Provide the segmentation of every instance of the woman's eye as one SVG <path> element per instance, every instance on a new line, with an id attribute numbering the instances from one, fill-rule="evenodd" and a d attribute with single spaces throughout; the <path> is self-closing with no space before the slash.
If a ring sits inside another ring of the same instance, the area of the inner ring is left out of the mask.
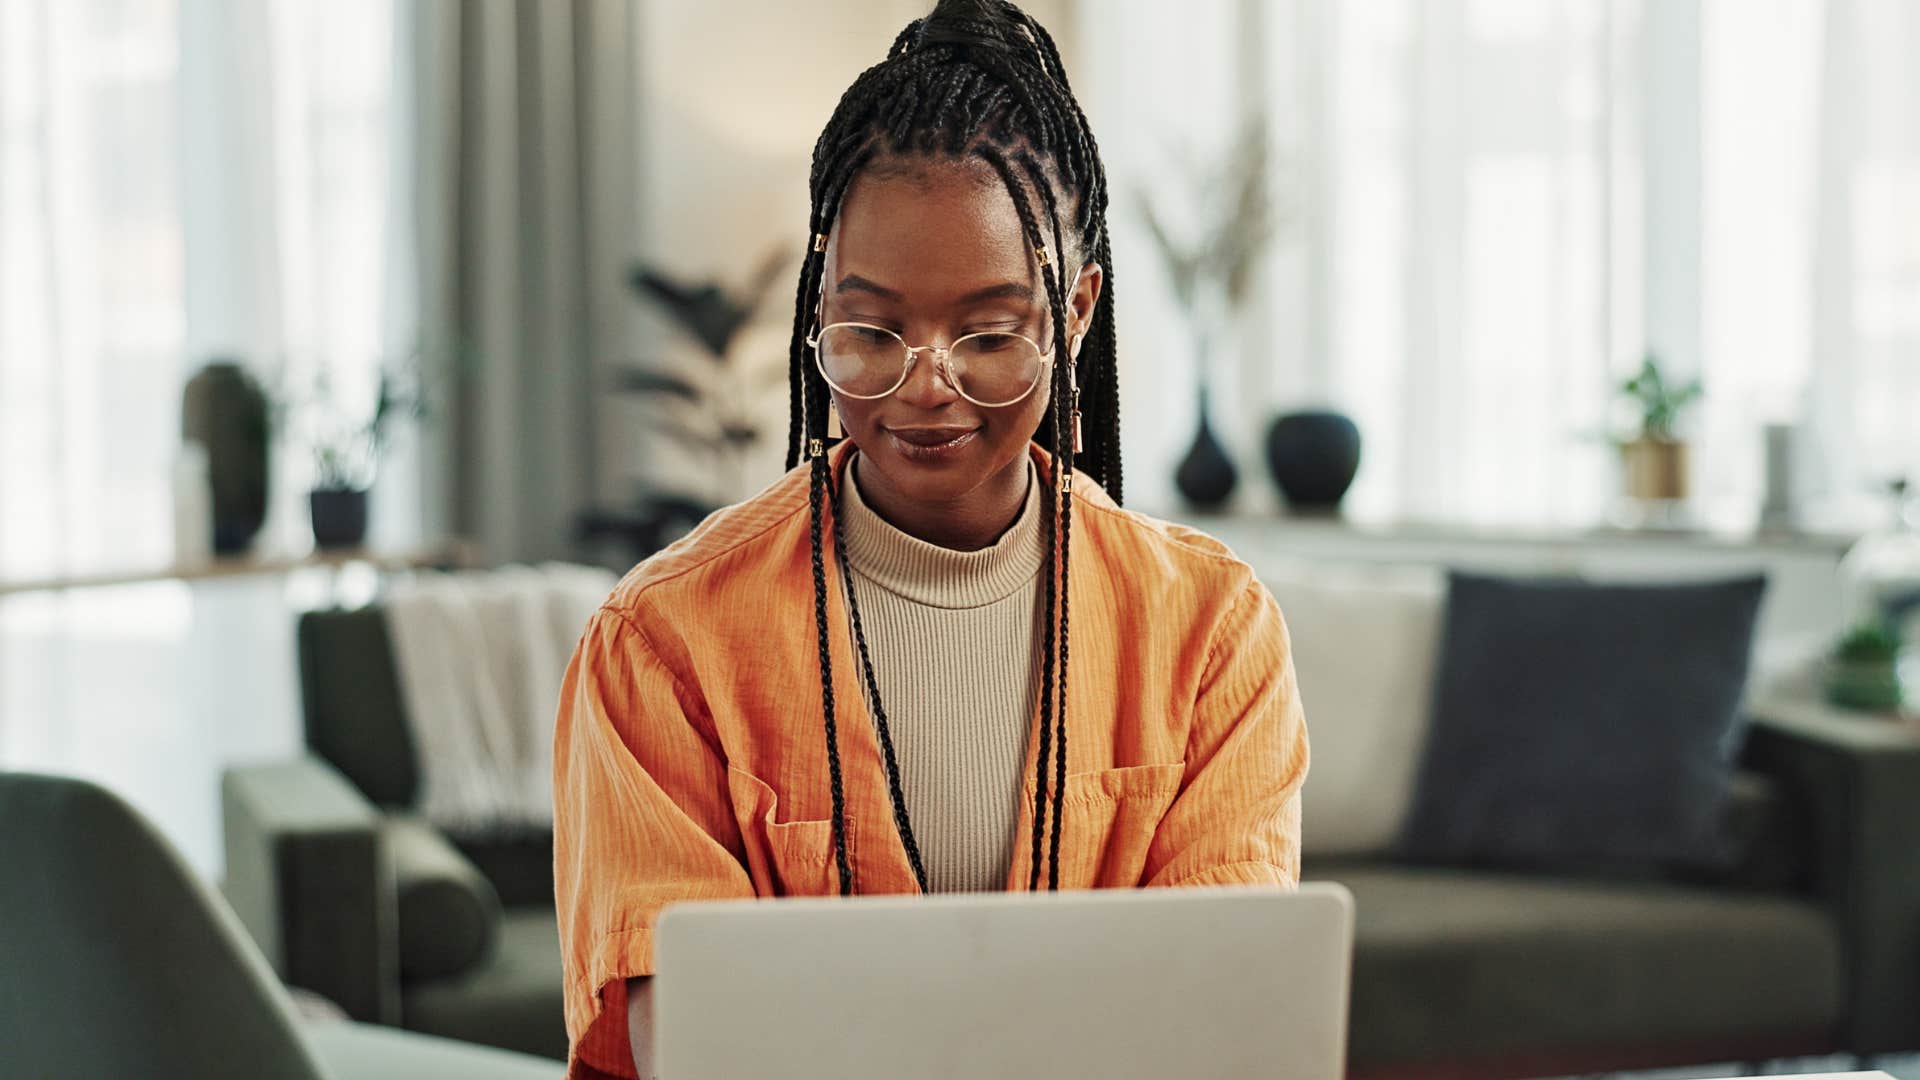
<path id="1" fill-rule="evenodd" d="M 887 341 L 894 336 L 886 331 L 875 327 L 854 325 L 848 328 L 855 339 L 865 344 L 879 345 Z"/>
<path id="2" fill-rule="evenodd" d="M 974 336 L 973 342 L 976 349 L 982 352 L 998 352 L 1013 349 L 1022 341 L 1018 335 L 1006 333 L 982 333 Z"/>

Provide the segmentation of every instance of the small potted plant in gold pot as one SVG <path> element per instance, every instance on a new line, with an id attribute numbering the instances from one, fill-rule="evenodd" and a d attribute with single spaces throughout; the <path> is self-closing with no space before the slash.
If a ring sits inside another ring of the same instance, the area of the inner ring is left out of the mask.
<path id="1" fill-rule="evenodd" d="M 1678 386 L 1663 373 L 1657 358 L 1648 353 L 1639 371 L 1620 385 L 1620 394 L 1637 410 L 1638 428 L 1630 438 L 1619 440 L 1627 495 L 1634 499 L 1649 502 L 1678 502 L 1688 496 L 1688 444 L 1677 435 L 1677 423 L 1682 411 L 1703 395 L 1698 378 Z"/>

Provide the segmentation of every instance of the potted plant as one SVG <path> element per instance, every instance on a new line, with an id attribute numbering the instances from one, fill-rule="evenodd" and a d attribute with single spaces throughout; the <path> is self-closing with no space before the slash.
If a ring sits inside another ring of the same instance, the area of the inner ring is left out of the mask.
<path id="1" fill-rule="evenodd" d="M 1698 378 L 1678 386 L 1663 372 L 1657 357 L 1649 352 L 1637 373 L 1620 385 L 1620 394 L 1636 410 L 1638 425 L 1632 436 L 1619 442 L 1628 496 L 1644 501 L 1671 502 L 1686 499 L 1688 492 L 1688 446 L 1676 433 L 1680 414 L 1703 395 L 1703 388 Z"/>
<path id="2" fill-rule="evenodd" d="M 1853 710 L 1897 713 L 1908 701 L 1908 684 L 1912 677 L 1907 650 L 1899 632 L 1891 622 L 1871 619 L 1848 632 L 1834 648 L 1826 664 L 1826 697 L 1831 704 Z"/>
<path id="3" fill-rule="evenodd" d="M 344 405 L 324 372 L 314 380 L 312 391 L 297 402 L 282 401 L 284 409 L 298 413 L 298 428 L 313 454 L 314 480 L 308 497 L 315 547 L 324 550 L 357 547 L 365 542 L 368 519 L 368 499 L 381 462 L 399 422 L 418 420 L 427 416 L 426 402 L 416 356 L 403 364 L 379 370 L 372 407 L 363 413 Z"/>

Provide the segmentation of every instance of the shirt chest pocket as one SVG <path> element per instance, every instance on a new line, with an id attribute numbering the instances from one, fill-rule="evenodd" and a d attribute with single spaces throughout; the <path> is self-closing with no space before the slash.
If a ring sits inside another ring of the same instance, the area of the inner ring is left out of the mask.
<path id="1" fill-rule="evenodd" d="M 1060 880 L 1061 888 L 1098 888 L 1131 887 L 1142 884 L 1157 828 L 1179 793 L 1186 769 L 1181 762 L 1135 766 L 1070 774 L 1066 779 L 1061 811 Z M 1021 835 L 1016 838 L 1016 865 L 1022 867 L 1019 885 L 1023 888 L 1032 845 L 1033 779 L 1027 777 Z M 1043 888 L 1050 837 L 1042 838 L 1041 869 Z"/>
<path id="2" fill-rule="evenodd" d="M 828 896 L 838 892 L 831 819 L 779 821 L 781 807 L 774 789 L 758 778 L 737 768 L 728 767 L 728 783 L 746 855 L 746 867 L 758 896 Z M 854 820 L 847 821 L 849 855 L 853 852 Z"/>

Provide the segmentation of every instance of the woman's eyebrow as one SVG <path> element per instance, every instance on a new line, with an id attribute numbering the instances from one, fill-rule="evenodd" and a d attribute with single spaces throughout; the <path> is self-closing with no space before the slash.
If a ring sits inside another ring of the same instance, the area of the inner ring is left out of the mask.
<path id="1" fill-rule="evenodd" d="M 972 291 L 959 299 L 959 303 L 963 305 L 975 304 L 991 300 L 1008 299 L 1022 300 L 1031 303 L 1034 297 L 1034 291 L 1030 286 L 1010 281 Z"/>
<path id="2" fill-rule="evenodd" d="M 897 291 L 886 287 L 856 274 L 849 274 L 841 279 L 835 287 L 835 295 L 857 291 L 871 294 L 890 301 L 901 301 L 902 295 Z"/>
<path id="3" fill-rule="evenodd" d="M 975 304 L 991 300 L 1012 299 L 1033 302 L 1035 292 L 1029 285 L 1009 281 L 974 290 L 959 298 L 957 302 L 962 305 Z M 836 295 L 852 292 L 864 292 L 895 303 L 904 298 L 899 292 L 856 274 L 848 274 L 837 283 L 834 290 Z"/>

